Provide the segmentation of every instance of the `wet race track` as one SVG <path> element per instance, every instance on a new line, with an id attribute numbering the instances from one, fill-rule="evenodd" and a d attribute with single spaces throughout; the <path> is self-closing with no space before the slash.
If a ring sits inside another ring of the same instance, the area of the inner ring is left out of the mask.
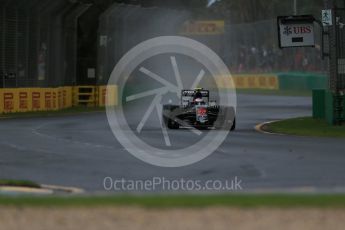
<path id="1" fill-rule="evenodd" d="M 345 188 L 345 157 L 343 139 L 301 137 L 263 134 L 255 131 L 253 126 L 262 122 L 286 118 L 311 115 L 311 97 L 296 97 L 245 95 L 238 95 L 237 130 L 229 134 L 224 143 L 211 155 L 205 159 L 193 165 L 177 168 L 164 168 L 150 165 L 139 160 L 127 152 L 114 137 L 109 127 L 105 112 L 55 117 L 39 118 L 5 119 L 0 121 L 0 177 L 11 179 L 28 179 L 39 183 L 78 187 L 90 192 L 105 192 L 103 184 L 105 176 L 115 179 L 138 180 L 150 180 L 155 177 L 163 177 L 170 180 L 177 179 L 208 181 L 206 180 L 230 180 L 237 177 L 241 180 L 243 191 L 249 191 L 265 189 L 312 189 L 318 191 L 338 191 Z M 153 126 L 148 128 L 145 137 L 151 141 L 161 143 L 162 139 L 155 137 L 161 135 L 161 130 L 157 127 Z M 188 144 L 191 136 L 189 130 L 172 130 L 178 135 L 180 144 Z"/>

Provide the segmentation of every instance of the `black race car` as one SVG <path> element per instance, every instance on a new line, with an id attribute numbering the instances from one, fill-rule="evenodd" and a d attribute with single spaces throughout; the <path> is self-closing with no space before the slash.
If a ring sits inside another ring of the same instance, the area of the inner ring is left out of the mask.
<path id="1" fill-rule="evenodd" d="M 235 130 L 236 124 L 235 109 L 232 107 L 221 106 L 217 105 L 215 101 L 209 101 L 209 94 L 210 96 L 209 90 L 197 89 L 195 90 L 182 90 L 181 95 L 181 105 L 163 105 L 163 120 L 166 126 L 170 129 L 177 129 L 183 126 L 190 126 L 201 129 L 213 127 L 217 129 L 226 129 L 231 131 Z"/>

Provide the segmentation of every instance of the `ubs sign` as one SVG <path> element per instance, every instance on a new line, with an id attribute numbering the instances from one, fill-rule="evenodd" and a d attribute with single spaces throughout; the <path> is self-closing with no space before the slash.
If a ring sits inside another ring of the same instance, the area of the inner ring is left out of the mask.
<path id="1" fill-rule="evenodd" d="M 281 48 L 294 47 L 315 47 L 314 22 L 314 18 L 311 16 L 283 16 L 278 18 L 278 25 L 279 45 Z"/>

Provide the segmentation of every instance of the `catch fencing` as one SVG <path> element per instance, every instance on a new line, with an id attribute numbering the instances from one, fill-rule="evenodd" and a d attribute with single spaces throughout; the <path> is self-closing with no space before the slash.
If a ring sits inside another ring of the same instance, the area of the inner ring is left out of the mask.
<path id="1" fill-rule="evenodd" d="M 98 19 L 99 23 L 97 45 L 97 66 L 95 72 L 98 86 L 106 84 L 113 68 L 123 55 L 133 47 L 143 41 L 154 37 L 166 35 L 177 35 L 190 37 L 203 43 L 215 51 L 229 67 L 231 73 L 247 73 L 298 72 L 325 72 L 327 68 L 327 61 L 321 60 L 320 49 L 319 28 L 315 24 L 317 48 L 278 49 L 276 19 L 244 24 L 233 24 L 228 21 L 215 21 L 211 18 L 194 18 L 191 12 L 186 11 L 151 7 L 147 8 L 139 6 L 119 4 L 114 4 L 103 12 Z M 71 86 L 80 84 L 77 66 L 89 67 L 90 60 L 77 56 L 78 40 L 78 20 L 92 5 L 74 1 L 60 0 L 0 0 L 0 88 L 25 87 L 48 87 Z M 203 27 L 206 23 L 219 28 L 215 31 L 208 31 Z M 197 30 L 185 33 L 186 24 Z M 84 80 L 89 84 L 96 84 L 93 82 Z"/>
<path id="2" fill-rule="evenodd" d="M 314 72 L 325 73 L 327 70 L 327 60 L 322 60 L 321 53 L 321 34 L 319 25 L 315 24 L 315 33 L 316 47 L 279 49 L 278 42 L 277 23 L 275 18 L 271 20 L 259 21 L 258 22 L 242 24 L 236 24 L 226 23 L 225 30 L 225 40 L 224 44 L 225 52 L 225 59 L 232 72 L 237 73 L 253 73 L 286 72 Z"/>
<path id="3" fill-rule="evenodd" d="M 189 13 L 184 11 L 180 11 L 168 9 L 156 8 L 144 8 L 139 6 L 135 6 L 118 4 L 114 4 L 100 16 L 98 45 L 98 84 L 106 84 L 111 73 L 116 64 L 122 57 L 129 50 L 140 43 L 151 38 L 160 36 L 177 35 L 184 21 L 186 21 L 189 17 Z"/>
<path id="4" fill-rule="evenodd" d="M 315 24 L 315 32 L 316 48 L 302 48 L 280 49 L 278 46 L 277 23 L 275 19 L 243 24 L 233 24 L 228 21 L 223 22 L 223 28 L 216 32 L 212 31 L 205 32 L 204 28 L 200 27 L 201 22 L 207 22 L 220 25 L 220 21 L 206 20 L 195 19 L 189 12 L 157 8 L 143 8 L 139 6 L 120 5 L 115 4 L 101 15 L 99 24 L 98 59 L 98 71 L 97 75 L 99 84 L 105 84 L 110 76 L 111 72 L 116 64 L 125 53 L 133 47 L 143 41 L 155 37 L 165 35 L 177 35 L 189 37 L 203 43 L 212 49 L 222 58 L 229 68 L 232 73 L 257 73 L 300 72 L 309 72 L 326 73 L 328 64 L 327 60 L 322 60 L 321 55 L 321 37 L 319 25 Z M 183 31 L 187 24 L 192 24 L 195 31 L 187 33 Z M 199 26 L 200 32 L 196 27 Z"/>
<path id="5" fill-rule="evenodd" d="M 74 3 L 64 0 L 2 0 L 0 3 L 0 87 L 4 88 L 9 87 L 53 87 L 67 85 L 73 85 L 76 79 L 77 19 L 91 5 Z"/>

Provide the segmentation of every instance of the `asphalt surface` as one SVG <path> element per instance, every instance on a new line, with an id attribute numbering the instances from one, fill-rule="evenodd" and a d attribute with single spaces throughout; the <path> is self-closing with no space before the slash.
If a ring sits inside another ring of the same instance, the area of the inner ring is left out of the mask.
<path id="1" fill-rule="evenodd" d="M 114 137 L 109 127 L 105 113 L 96 113 L 68 116 L 40 118 L 5 119 L 0 121 L 0 178 L 13 179 L 28 179 L 39 183 L 78 187 L 90 192 L 105 192 L 103 184 L 105 176 L 115 179 L 138 180 L 149 180 L 155 177 L 180 180 L 182 177 L 186 180 L 230 180 L 237 176 L 242 182 L 243 191 L 255 191 L 263 189 L 273 189 L 311 191 L 342 191 L 345 186 L 345 147 L 343 139 L 301 137 L 260 134 L 254 130 L 254 126 L 261 122 L 285 118 L 311 115 L 311 98 L 307 97 L 263 96 L 253 95 L 238 95 L 237 130 L 229 135 L 224 143 L 212 155 L 193 165 L 177 168 L 163 168 L 150 165 L 139 160 L 128 153 L 118 142 Z M 162 141 L 154 138 L 162 131 L 153 125 L 147 135 L 154 141 Z M 190 132 L 178 129 L 179 141 L 188 143 Z M 160 187 L 155 191 L 161 191 Z"/>

